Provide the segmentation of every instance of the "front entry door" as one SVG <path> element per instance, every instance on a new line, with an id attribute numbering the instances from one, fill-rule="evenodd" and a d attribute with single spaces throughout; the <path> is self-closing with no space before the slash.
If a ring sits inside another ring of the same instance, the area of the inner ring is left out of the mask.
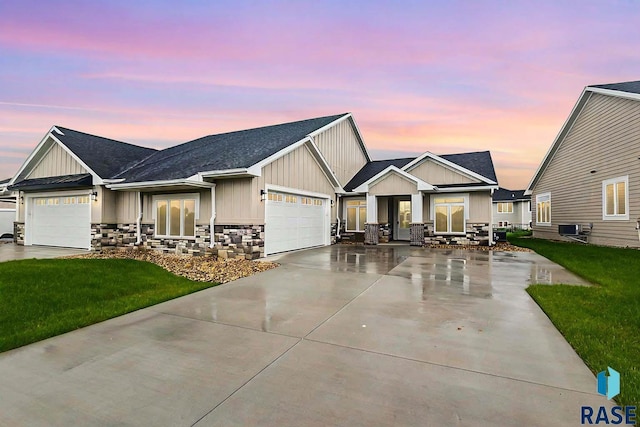
<path id="1" fill-rule="evenodd" d="M 411 200 L 399 200 L 397 203 L 397 208 L 396 223 L 397 231 L 396 236 L 397 240 L 410 240 L 411 209 Z"/>

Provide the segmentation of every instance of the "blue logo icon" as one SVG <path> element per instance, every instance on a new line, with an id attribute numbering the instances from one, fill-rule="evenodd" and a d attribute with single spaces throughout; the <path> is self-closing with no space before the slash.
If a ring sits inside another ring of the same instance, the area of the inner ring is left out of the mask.
<path id="1" fill-rule="evenodd" d="M 609 376 L 606 376 L 606 371 L 602 371 L 597 374 L 597 389 L 598 393 L 606 397 L 610 400 L 616 396 L 620 393 L 620 373 L 610 367 L 606 368 L 609 372 Z"/>

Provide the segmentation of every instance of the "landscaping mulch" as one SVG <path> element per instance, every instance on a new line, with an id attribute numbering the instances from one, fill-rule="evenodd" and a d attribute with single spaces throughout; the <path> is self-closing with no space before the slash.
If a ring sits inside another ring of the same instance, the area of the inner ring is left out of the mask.
<path id="1" fill-rule="evenodd" d="M 131 259 L 153 263 L 174 274 L 185 277 L 191 280 L 205 282 L 225 283 L 278 267 L 277 263 L 261 261 L 254 261 L 242 259 L 220 259 L 210 256 L 170 255 L 155 251 L 133 250 L 131 251 L 105 251 L 101 253 L 95 253 L 71 256 L 65 258 L 99 259 Z"/>

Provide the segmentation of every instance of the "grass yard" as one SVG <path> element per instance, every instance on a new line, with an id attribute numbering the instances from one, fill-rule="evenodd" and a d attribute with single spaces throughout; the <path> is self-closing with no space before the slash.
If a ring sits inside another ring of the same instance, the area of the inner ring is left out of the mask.
<path id="1" fill-rule="evenodd" d="M 22 260 L 0 263 L 0 351 L 5 351 L 95 323 L 215 285 L 209 282 L 196 282 L 175 275 L 151 263 L 125 259 L 53 259 L 49 260 Z"/>
<path id="2" fill-rule="evenodd" d="M 640 405 L 640 251 L 633 249 L 613 248 L 526 238 L 510 235 L 509 239 L 512 244 L 532 249 L 541 255 L 559 264 L 596 285 L 592 287 L 534 285 L 526 289 L 594 373 L 605 370 L 609 365 L 621 373 L 621 393 L 615 400 L 622 405 Z"/>

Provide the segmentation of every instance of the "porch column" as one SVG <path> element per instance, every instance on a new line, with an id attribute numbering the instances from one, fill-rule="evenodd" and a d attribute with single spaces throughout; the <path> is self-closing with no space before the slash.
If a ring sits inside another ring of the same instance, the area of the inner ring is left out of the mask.
<path id="1" fill-rule="evenodd" d="M 411 218 L 412 220 L 410 228 L 410 245 L 415 246 L 422 246 L 424 243 L 424 233 L 423 210 L 423 193 L 411 194 Z"/>
<path id="2" fill-rule="evenodd" d="M 371 195 L 367 193 L 366 200 L 367 204 L 366 209 L 365 238 L 365 244 L 377 245 L 379 240 L 378 233 L 379 226 L 377 216 L 377 200 L 375 195 Z"/>

